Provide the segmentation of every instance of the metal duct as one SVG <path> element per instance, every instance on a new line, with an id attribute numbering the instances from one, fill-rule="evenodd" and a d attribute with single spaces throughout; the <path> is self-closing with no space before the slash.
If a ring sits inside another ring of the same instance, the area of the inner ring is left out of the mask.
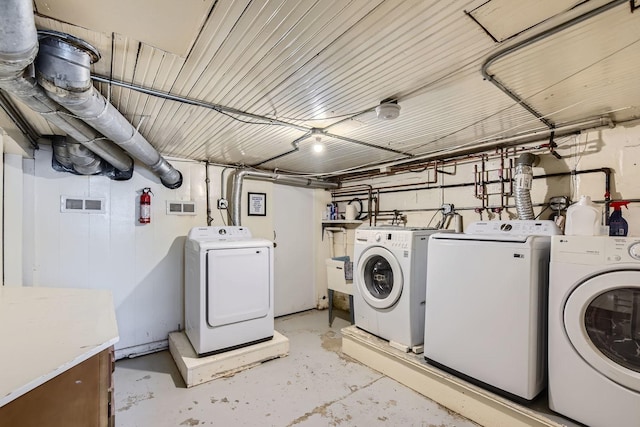
<path id="1" fill-rule="evenodd" d="M 30 67 L 38 51 L 38 43 L 33 14 L 32 2 L 25 0 L 5 0 L 0 3 L 0 88 L 13 95 L 35 111 L 42 114 L 44 118 L 62 130 L 75 140 L 82 144 L 119 170 L 126 172 L 132 172 L 133 166 L 133 160 L 118 147 L 110 142 L 102 139 L 102 135 L 81 121 L 71 116 L 47 96 L 31 75 Z"/>
<path id="2" fill-rule="evenodd" d="M 182 174 L 164 159 L 155 149 L 120 113 L 116 108 L 93 87 L 90 74 L 90 64 L 98 59 L 97 51 L 84 41 L 68 35 L 49 31 L 40 33 L 40 51 L 36 60 L 36 73 L 37 80 L 51 98 L 110 139 L 134 157 L 146 165 L 160 178 L 163 185 L 168 188 L 179 188 L 182 183 Z"/>
<path id="3" fill-rule="evenodd" d="M 326 182 L 320 180 L 272 173 L 242 169 L 235 172 L 232 183 L 231 200 L 232 225 L 241 226 L 241 202 L 243 182 L 245 178 L 266 181 L 272 181 L 276 183 L 302 187 L 322 189 L 333 189 L 338 188 L 339 184 Z"/>
<path id="4" fill-rule="evenodd" d="M 73 170 L 79 174 L 84 175 L 93 175 L 103 172 L 103 167 L 102 160 L 91 151 L 79 143 L 68 139 L 63 136 L 52 136 L 52 142 L 53 154 L 56 160 L 65 167 Z"/>
<path id="5" fill-rule="evenodd" d="M 533 209 L 530 192 L 532 186 L 533 176 L 532 166 L 538 163 L 539 156 L 529 153 L 522 153 L 516 161 L 514 181 L 514 197 L 518 219 L 523 220 L 531 220 L 535 219 Z"/>

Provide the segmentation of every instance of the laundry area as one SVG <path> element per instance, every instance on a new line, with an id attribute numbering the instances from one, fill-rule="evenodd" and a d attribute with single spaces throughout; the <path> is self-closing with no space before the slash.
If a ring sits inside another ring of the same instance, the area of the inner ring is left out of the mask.
<path id="1" fill-rule="evenodd" d="M 0 139 L 2 171 L 0 325 L 0 427 L 187 426 L 557 426 L 638 427 L 640 418 L 640 87 L 640 3 L 636 0 L 561 0 L 529 2 L 502 0 L 204 0 L 196 2 L 3 0 L 0 4 Z"/>

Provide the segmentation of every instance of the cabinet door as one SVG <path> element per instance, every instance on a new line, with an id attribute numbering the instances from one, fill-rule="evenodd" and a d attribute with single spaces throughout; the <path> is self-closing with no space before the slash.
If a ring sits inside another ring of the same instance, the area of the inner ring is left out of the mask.
<path id="1" fill-rule="evenodd" d="M 13 401 L 0 408 L 0 427 L 105 427 L 109 425 L 109 388 L 111 384 L 112 369 L 111 354 L 112 349 L 107 349 L 62 373 Z"/>

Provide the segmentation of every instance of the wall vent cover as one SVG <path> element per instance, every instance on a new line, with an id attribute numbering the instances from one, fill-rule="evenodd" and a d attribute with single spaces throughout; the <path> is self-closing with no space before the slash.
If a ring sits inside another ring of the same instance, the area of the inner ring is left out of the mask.
<path id="1" fill-rule="evenodd" d="M 196 215 L 196 205 L 194 201 L 167 201 L 166 210 L 166 215 Z"/>
<path id="2" fill-rule="evenodd" d="M 61 196 L 60 203 L 60 213 L 67 213 L 73 212 L 80 213 L 105 213 L 106 211 L 105 207 L 106 203 L 106 198 L 97 198 L 93 197 L 89 198 L 70 196 Z"/>

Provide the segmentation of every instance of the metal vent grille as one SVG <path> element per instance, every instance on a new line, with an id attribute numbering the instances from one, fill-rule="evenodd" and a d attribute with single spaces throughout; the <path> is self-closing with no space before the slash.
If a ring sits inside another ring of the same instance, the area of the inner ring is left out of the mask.
<path id="1" fill-rule="evenodd" d="M 191 201 L 167 201 L 167 205 L 166 210 L 167 215 L 196 215 L 196 209 L 195 202 Z"/>
<path id="2" fill-rule="evenodd" d="M 60 205 L 60 213 L 67 213 L 74 212 L 79 213 L 105 213 L 105 198 L 86 198 L 67 196 L 61 196 Z"/>

